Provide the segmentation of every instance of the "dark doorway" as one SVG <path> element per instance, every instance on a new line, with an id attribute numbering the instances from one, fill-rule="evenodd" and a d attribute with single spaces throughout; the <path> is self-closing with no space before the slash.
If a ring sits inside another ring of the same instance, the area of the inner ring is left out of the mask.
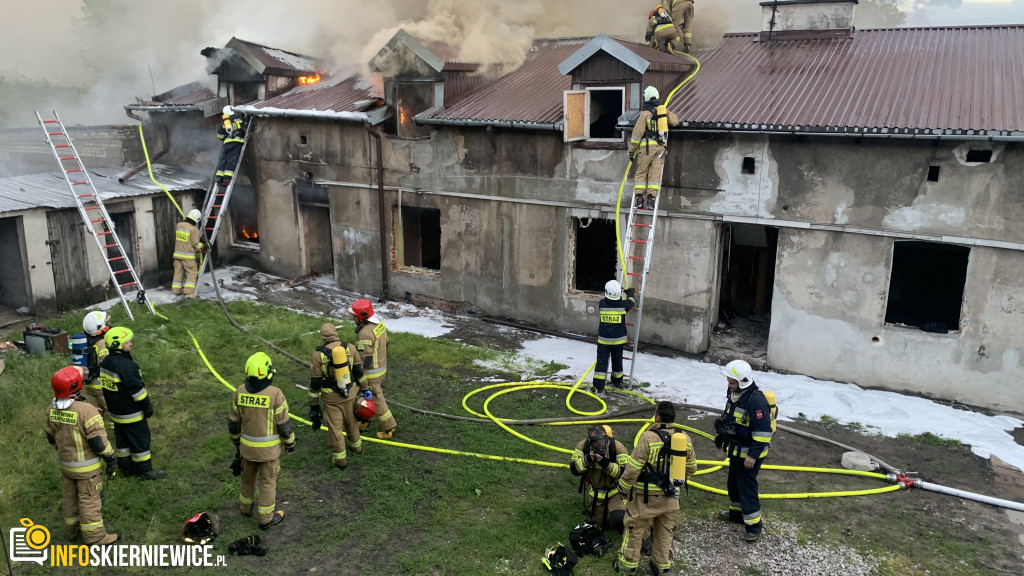
<path id="1" fill-rule="evenodd" d="M 90 303 L 87 293 L 89 286 L 88 262 L 85 247 L 85 234 L 82 221 L 77 209 L 47 211 L 47 221 L 52 274 L 54 278 L 57 309 L 61 311 Z"/>
<path id="2" fill-rule="evenodd" d="M 623 135 L 615 133 L 617 121 L 624 111 L 624 92 L 621 88 L 607 89 L 592 89 L 588 90 L 590 101 L 590 139 L 610 139 L 621 140 Z"/>
<path id="3" fill-rule="evenodd" d="M 0 305 L 15 308 L 29 306 L 29 296 L 27 278 L 27 272 L 23 252 L 23 226 L 21 217 L 0 218 L 0 245 L 5 247 L 0 253 Z"/>
<path id="4" fill-rule="evenodd" d="M 110 220 L 132 268 L 136 265 L 137 259 L 135 246 L 134 217 L 134 212 L 110 213 Z M 115 245 L 106 250 L 108 261 L 112 271 L 116 273 L 116 280 L 118 284 L 123 286 L 134 282 L 131 272 L 125 264 L 121 261 L 118 249 Z M 127 289 L 135 289 L 128 285 Z"/>
<path id="5" fill-rule="evenodd" d="M 925 331 L 943 333 L 958 331 L 970 252 L 969 247 L 925 242 L 899 241 L 894 243 L 885 323 L 917 327 Z"/>
<path id="6" fill-rule="evenodd" d="M 582 291 L 603 292 L 605 283 L 617 277 L 617 246 L 614 220 L 591 218 L 573 218 L 575 241 L 574 288 Z"/>
<path id="7" fill-rule="evenodd" d="M 441 240 L 440 209 L 403 206 L 401 212 L 400 228 L 402 241 L 401 256 L 401 266 L 426 268 L 439 271 L 441 267 Z"/>

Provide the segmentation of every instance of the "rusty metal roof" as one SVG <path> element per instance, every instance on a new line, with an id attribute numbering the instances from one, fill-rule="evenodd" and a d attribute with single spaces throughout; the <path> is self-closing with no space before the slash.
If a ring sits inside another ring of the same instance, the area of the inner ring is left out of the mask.
<path id="1" fill-rule="evenodd" d="M 856 30 L 850 39 L 819 39 L 760 42 L 757 34 L 729 34 L 715 50 L 699 55 L 702 67 L 696 77 L 675 96 L 670 108 L 679 115 L 683 129 L 765 130 L 793 132 L 883 134 L 967 134 L 1024 131 L 1024 25 L 1005 26 L 941 27 Z"/>
<path id="2" fill-rule="evenodd" d="M 379 88 L 361 76 L 356 75 L 348 77 L 329 78 L 318 83 L 299 86 L 272 98 L 236 108 L 240 111 L 254 114 L 274 112 L 284 116 L 286 111 L 297 112 L 309 112 L 315 114 L 298 114 L 306 116 L 318 116 L 361 120 L 366 116 L 356 109 L 355 104 L 362 100 L 381 98 L 383 94 Z"/>
<path id="3" fill-rule="evenodd" d="M 314 74 L 327 69 L 323 63 L 312 57 L 258 44 L 233 37 L 226 46 L 240 51 L 246 56 L 251 56 L 255 62 L 248 58 L 247 59 L 259 73 L 279 75 L 295 77 Z"/>

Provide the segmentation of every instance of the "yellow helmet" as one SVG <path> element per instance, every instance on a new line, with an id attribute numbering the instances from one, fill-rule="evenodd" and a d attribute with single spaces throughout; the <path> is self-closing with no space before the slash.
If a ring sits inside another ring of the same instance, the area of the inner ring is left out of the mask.
<path id="1" fill-rule="evenodd" d="M 271 359 L 265 352 L 257 352 L 250 356 L 246 362 L 244 371 L 246 376 L 257 380 L 272 379 L 274 372 Z"/>
<path id="2" fill-rule="evenodd" d="M 111 350 L 115 350 L 119 349 L 133 338 L 134 334 L 130 329 L 123 327 L 113 327 L 106 332 L 104 339 L 107 349 Z"/>

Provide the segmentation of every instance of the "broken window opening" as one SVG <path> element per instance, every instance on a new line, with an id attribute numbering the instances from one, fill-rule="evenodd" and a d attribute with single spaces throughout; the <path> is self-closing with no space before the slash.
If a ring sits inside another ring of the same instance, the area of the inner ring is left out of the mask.
<path id="1" fill-rule="evenodd" d="M 439 209 L 401 206 L 401 215 L 400 236 L 402 243 L 400 253 L 400 265 L 406 267 L 416 267 L 439 271 L 441 267 L 441 230 L 440 219 L 441 213 Z"/>
<path id="2" fill-rule="evenodd" d="M 612 88 L 587 88 L 589 103 L 589 120 L 590 127 L 589 140 L 604 140 L 621 141 L 623 137 L 622 133 L 617 134 L 617 120 L 625 112 L 625 88 L 616 87 Z"/>
<path id="3" fill-rule="evenodd" d="M 303 135 L 300 135 L 300 144 L 305 145 L 307 144 L 307 136 Z"/>
<path id="4" fill-rule="evenodd" d="M 585 228 L 579 218 L 572 218 L 575 235 L 574 289 L 584 291 L 603 292 L 605 283 L 617 277 L 617 245 L 614 219 L 591 219 Z"/>
<path id="5" fill-rule="evenodd" d="M 928 170 L 927 181 L 932 182 L 939 182 L 940 166 L 936 165 L 931 165 Z"/>
<path id="6" fill-rule="evenodd" d="M 256 204 L 256 195 L 254 190 L 247 186 L 242 186 L 236 183 L 233 187 L 231 201 L 228 207 L 234 234 L 234 241 L 259 244 L 259 231 Z"/>
<path id="7" fill-rule="evenodd" d="M 984 149 L 969 149 L 966 158 L 966 162 L 971 163 L 986 163 L 991 162 L 993 153 L 992 150 Z"/>
<path id="8" fill-rule="evenodd" d="M 928 332 L 946 333 L 950 331 L 958 331 L 970 252 L 970 248 L 961 246 L 917 241 L 899 241 L 894 243 L 885 321 L 889 324 L 912 326 Z"/>
<path id="9" fill-rule="evenodd" d="M 394 99 L 397 124 L 396 129 L 397 136 L 405 138 L 417 138 L 422 136 L 419 127 L 413 120 L 415 116 L 433 106 L 434 94 L 434 87 L 432 82 L 395 82 L 394 87 Z"/>
<path id="10" fill-rule="evenodd" d="M 755 174 L 755 158 L 747 156 L 743 158 L 742 163 L 742 174 Z"/>
<path id="11" fill-rule="evenodd" d="M 765 324 L 770 320 L 778 240 L 778 228 L 744 224 L 732 224 L 729 229 L 727 251 L 724 255 L 721 275 L 720 314 L 723 320 L 733 324 L 737 317 Z"/>

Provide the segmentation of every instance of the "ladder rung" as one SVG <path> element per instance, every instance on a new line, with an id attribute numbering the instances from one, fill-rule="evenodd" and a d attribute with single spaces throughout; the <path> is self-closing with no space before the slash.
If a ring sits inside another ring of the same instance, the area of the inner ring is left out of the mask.
<path id="1" fill-rule="evenodd" d="M 55 132 L 51 133 L 48 133 L 49 136 L 61 136 L 66 135 L 62 132 Z"/>
<path id="2" fill-rule="evenodd" d="M 71 184 L 76 185 L 81 185 L 88 184 L 88 182 L 86 181 L 77 181 L 79 182 L 74 182 Z"/>
<path id="3" fill-rule="evenodd" d="M 96 232 L 97 235 L 108 235 L 112 233 L 109 231 L 104 231 L 102 232 Z"/>
<path id="4" fill-rule="evenodd" d="M 124 258 L 123 256 L 119 256 L 117 257 L 108 259 L 108 262 L 113 262 L 119 260 L 123 260 Z M 120 271 L 123 272 L 123 271 L 124 270 Z"/>
<path id="5" fill-rule="evenodd" d="M 99 206 L 88 206 L 83 209 L 87 210 L 95 210 L 99 209 Z"/>
<path id="6" fill-rule="evenodd" d="M 124 268 L 126 269 L 118 270 L 114 271 L 114 274 L 118 274 L 130 271 L 130 268 Z"/>
<path id="7" fill-rule="evenodd" d="M 78 169 L 71 169 L 65 171 L 66 173 L 81 172 L 84 170 Z"/>
<path id="8" fill-rule="evenodd" d="M 218 209 L 222 207 L 222 205 L 214 205 L 213 208 L 218 208 Z"/>
<path id="9" fill-rule="evenodd" d="M 643 274 L 637 273 L 627 273 L 627 275 L 632 276 L 638 277 L 642 275 Z"/>
<path id="10" fill-rule="evenodd" d="M 95 194 L 91 194 L 91 193 L 89 194 L 84 194 L 78 195 L 78 198 L 84 198 L 91 197 L 95 197 Z"/>
<path id="11" fill-rule="evenodd" d="M 630 242 L 635 243 L 647 244 L 647 241 L 639 240 L 630 240 Z"/>
<path id="12" fill-rule="evenodd" d="M 67 148 L 71 146 L 68 144 L 60 144 L 58 145 L 54 145 L 54 148 Z"/>
<path id="13" fill-rule="evenodd" d="M 633 222 L 633 226 L 644 227 L 648 227 L 652 226 L 650 224 L 634 223 Z"/>
<path id="14" fill-rule="evenodd" d="M 58 158 L 62 161 L 70 160 L 74 160 L 77 158 L 74 156 L 70 156 L 72 157 L 64 157 Z"/>
<path id="15" fill-rule="evenodd" d="M 632 256 L 627 257 L 630 259 L 637 260 L 644 260 L 644 257 Z"/>
<path id="16" fill-rule="evenodd" d="M 216 193 L 215 196 L 224 196 L 227 194 L 221 193 Z"/>
<path id="17" fill-rule="evenodd" d="M 118 245 L 116 244 L 109 244 L 103 246 L 104 249 L 108 248 L 115 247 Z"/>
<path id="18" fill-rule="evenodd" d="M 133 285 L 136 283 L 133 281 L 131 282 L 129 282 L 121 284 L 120 285 L 121 287 Z"/>
<path id="19" fill-rule="evenodd" d="M 47 123 L 57 123 L 57 120 L 45 120 L 42 122 Z"/>
<path id="20" fill-rule="evenodd" d="M 634 327 L 634 324 L 630 323 L 626 323 L 627 326 L 630 327 Z"/>
<path id="21" fill-rule="evenodd" d="M 90 224 L 91 223 L 103 222 L 104 220 L 103 218 L 99 218 L 99 219 L 90 220 Z"/>

